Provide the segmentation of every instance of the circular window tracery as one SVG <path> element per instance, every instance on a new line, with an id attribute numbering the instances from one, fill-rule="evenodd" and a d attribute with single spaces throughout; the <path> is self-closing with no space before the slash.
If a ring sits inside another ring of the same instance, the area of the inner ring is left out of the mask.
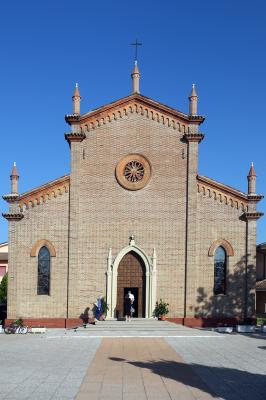
<path id="1" fill-rule="evenodd" d="M 126 164 L 124 171 L 124 175 L 126 179 L 130 182 L 137 182 L 143 179 L 144 173 L 144 168 L 141 162 L 134 160 Z"/>
<path id="2" fill-rule="evenodd" d="M 125 188 L 129 190 L 138 190 L 143 188 L 147 184 L 150 179 L 151 173 L 151 167 L 149 161 L 143 156 L 139 154 L 128 154 L 119 161 L 116 167 L 116 177 L 120 185 Z"/>

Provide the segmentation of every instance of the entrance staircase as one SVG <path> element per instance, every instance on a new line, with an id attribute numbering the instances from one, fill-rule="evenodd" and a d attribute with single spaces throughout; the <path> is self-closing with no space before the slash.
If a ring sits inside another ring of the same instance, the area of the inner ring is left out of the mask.
<path id="1" fill-rule="evenodd" d="M 145 319 L 137 318 L 130 321 L 132 322 L 127 322 L 123 320 L 116 320 L 96 321 L 96 325 L 87 325 L 86 328 L 82 327 L 77 327 L 79 328 L 69 330 L 72 335 L 82 335 L 96 337 L 162 337 L 181 336 L 190 334 L 194 336 L 195 330 L 166 321 L 159 321 L 155 319 Z"/>

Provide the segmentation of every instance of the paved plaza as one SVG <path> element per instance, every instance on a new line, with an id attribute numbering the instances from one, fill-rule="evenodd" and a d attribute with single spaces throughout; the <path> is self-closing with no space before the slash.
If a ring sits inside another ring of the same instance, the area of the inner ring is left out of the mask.
<path id="1" fill-rule="evenodd" d="M 223 399 L 227 400 L 252 399 L 265 399 L 266 387 L 266 334 L 221 334 L 208 330 L 191 329 L 166 322 L 148 321 L 134 321 L 128 324 L 114 321 L 100 323 L 96 326 L 74 330 L 50 329 L 44 335 L 0 335 L 1 368 L 0 377 L 0 399 L 75 400 L 118 400 L 122 399 L 133 400 L 162 400 Z"/>

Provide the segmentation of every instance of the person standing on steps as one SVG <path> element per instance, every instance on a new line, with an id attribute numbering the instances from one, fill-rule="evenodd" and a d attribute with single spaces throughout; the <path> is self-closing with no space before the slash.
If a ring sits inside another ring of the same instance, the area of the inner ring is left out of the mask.
<path id="1" fill-rule="evenodd" d="M 133 306 L 134 299 L 134 295 L 130 292 L 132 291 L 128 291 L 128 292 L 125 297 L 125 310 L 126 322 L 131 322 L 132 310 L 134 310 L 132 304 Z"/>

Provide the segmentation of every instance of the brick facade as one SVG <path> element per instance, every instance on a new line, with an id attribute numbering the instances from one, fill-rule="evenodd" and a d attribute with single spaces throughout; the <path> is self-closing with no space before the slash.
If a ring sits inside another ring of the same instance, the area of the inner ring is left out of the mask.
<path id="1" fill-rule="evenodd" d="M 139 251 L 146 255 L 146 280 L 149 284 L 148 303 L 153 295 L 168 302 L 170 310 L 169 317 L 181 321 L 191 321 L 195 318 L 239 318 L 246 315 L 253 318 L 255 309 L 255 280 L 256 226 L 255 209 L 247 223 L 246 214 L 250 206 L 248 195 L 198 175 L 198 146 L 203 137 L 197 128 L 204 118 L 196 116 L 192 118 L 138 94 L 134 94 L 109 105 L 82 116 L 71 115 L 67 119 L 73 132 L 65 136 L 71 147 L 71 172 L 69 177 L 61 178 L 51 184 L 27 193 L 10 202 L 9 219 L 9 247 L 10 260 L 8 319 L 20 317 L 30 320 L 57 321 L 54 325 L 61 324 L 63 318 L 77 322 L 86 308 L 94 303 L 99 296 L 105 296 L 108 285 L 108 273 L 112 274 L 116 259 L 128 243 L 130 235 L 134 235 Z M 118 183 L 115 173 L 117 163 L 128 154 L 139 154 L 147 159 L 151 167 L 151 177 L 141 190 L 127 190 Z M 37 296 L 37 258 L 30 255 L 34 244 L 41 239 L 50 241 L 55 248 L 56 256 L 52 257 L 51 276 L 51 292 L 49 296 Z M 209 249 L 216 240 L 227 241 L 234 251 L 227 258 L 227 287 L 225 295 L 213 296 L 214 257 L 209 255 Z M 155 250 L 157 264 L 155 269 Z"/>

